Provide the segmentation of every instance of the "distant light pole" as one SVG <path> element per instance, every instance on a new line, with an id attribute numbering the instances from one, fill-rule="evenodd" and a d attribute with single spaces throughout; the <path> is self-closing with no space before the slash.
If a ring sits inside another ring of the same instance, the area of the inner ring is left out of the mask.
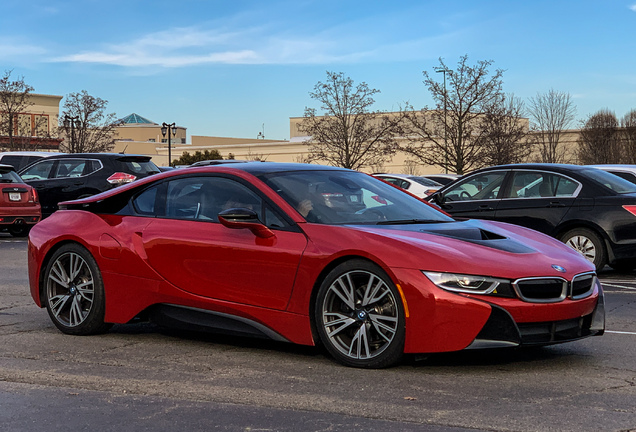
<path id="1" fill-rule="evenodd" d="M 257 140 L 258 138 L 265 139 L 264 128 L 264 124 L 263 122 L 262 128 L 262 132 L 259 132 L 257 136 Z"/>
<path id="2" fill-rule="evenodd" d="M 177 128 L 175 123 L 168 124 L 164 122 L 162 125 L 161 131 L 163 136 L 164 136 L 165 138 L 167 133 L 168 147 L 168 151 L 169 165 L 167 166 L 172 166 L 171 149 L 171 135 L 176 137 L 176 132 Z"/>
<path id="3" fill-rule="evenodd" d="M 452 74 L 452 71 L 444 67 L 439 67 L 434 69 L 438 73 L 443 73 L 444 98 L 444 144 L 445 166 L 445 173 L 448 173 L 448 154 L 447 133 L 447 101 L 446 78 L 446 74 L 448 73 Z"/>
<path id="4" fill-rule="evenodd" d="M 75 127 L 80 125 L 80 121 L 79 116 L 73 116 L 65 115 L 64 117 L 63 124 L 68 134 L 69 126 L 71 131 L 70 138 L 71 144 L 69 149 L 71 154 L 76 152 L 75 143 Z"/>

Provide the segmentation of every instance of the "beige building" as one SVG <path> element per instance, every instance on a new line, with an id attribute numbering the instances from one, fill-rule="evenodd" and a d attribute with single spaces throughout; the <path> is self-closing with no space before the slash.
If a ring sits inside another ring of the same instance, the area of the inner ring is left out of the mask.
<path id="1" fill-rule="evenodd" d="M 57 137 L 57 128 L 59 120 L 59 104 L 63 96 L 38 94 L 29 94 L 29 101 L 30 105 L 24 113 L 19 113 L 17 120 L 14 124 L 13 137 L 14 135 L 14 143 L 23 149 L 56 150 L 62 140 Z M 3 131 L 0 136 L 0 150 L 8 144 L 8 132 Z"/>
<path id="2" fill-rule="evenodd" d="M 171 129 L 170 141 L 171 147 L 170 152 L 173 160 L 178 158 L 186 151 L 192 154 L 197 151 L 218 150 L 224 158 L 231 156 L 237 159 L 256 159 L 281 162 L 303 162 L 307 160 L 308 152 L 308 137 L 299 131 L 299 124 L 303 121 L 304 117 L 291 117 L 289 121 L 290 139 L 285 141 L 248 138 L 237 138 L 206 136 L 191 136 L 191 143 L 187 143 L 187 128 L 177 125 Z M 157 165 L 168 166 L 168 134 L 162 134 L 162 125 L 134 113 L 120 119 L 121 124 L 116 128 L 114 152 L 141 154 L 150 156 Z M 15 132 L 39 149 L 57 150 L 62 139 L 58 137 L 59 107 L 62 96 L 33 94 L 28 112 L 21 114 Z M 405 153 L 399 152 L 380 166 L 367 167 L 363 169 L 368 172 L 378 171 L 398 173 L 423 174 L 440 172 L 440 168 L 424 165 Z M 579 136 L 579 130 L 569 130 L 562 134 L 561 141 L 566 152 L 566 160 L 576 163 L 577 140 Z M 0 148 L 7 137 L 0 137 Z M 534 159 L 539 160 L 538 152 Z"/>

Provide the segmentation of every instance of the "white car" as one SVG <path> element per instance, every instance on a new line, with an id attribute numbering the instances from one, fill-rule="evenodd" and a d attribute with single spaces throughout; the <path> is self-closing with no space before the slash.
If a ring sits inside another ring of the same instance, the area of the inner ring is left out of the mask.
<path id="1" fill-rule="evenodd" d="M 443 186 L 439 183 L 421 176 L 401 174 L 386 174 L 374 174 L 372 175 L 401 188 L 421 198 L 425 198 L 442 187 Z"/>
<path id="2" fill-rule="evenodd" d="M 445 186 L 446 185 L 452 182 L 461 177 L 461 175 L 455 174 L 424 174 L 426 175 L 421 176 L 434 181 L 435 181 Z"/>
<path id="3" fill-rule="evenodd" d="M 618 164 L 605 164 L 601 165 L 588 165 L 611 173 L 629 181 L 636 184 L 636 165 Z"/>
<path id="4" fill-rule="evenodd" d="M 25 151 L 13 151 L 11 152 L 0 152 L 0 164 L 12 165 L 17 173 L 19 171 L 23 168 L 43 158 L 60 155 L 62 153 L 56 152 Z"/>

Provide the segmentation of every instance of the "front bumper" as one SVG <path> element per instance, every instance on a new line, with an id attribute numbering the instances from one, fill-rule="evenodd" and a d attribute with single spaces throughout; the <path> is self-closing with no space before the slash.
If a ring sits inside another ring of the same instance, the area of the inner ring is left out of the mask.
<path id="1" fill-rule="evenodd" d="M 526 323 L 516 323 L 509 313 L 500 307 L 492 305 L 492 312 L 487 322 L 474 340 L 466 349 L 478 349 L 538 345 L 548 345 L 571 341 L 591 336 L 599 336 L 603 334 L 605 329 L 605 317 L 604 294 L 602 288 L 598 283 L 598 302 L 592 313 L 578 318 L 564 320 Z"/>

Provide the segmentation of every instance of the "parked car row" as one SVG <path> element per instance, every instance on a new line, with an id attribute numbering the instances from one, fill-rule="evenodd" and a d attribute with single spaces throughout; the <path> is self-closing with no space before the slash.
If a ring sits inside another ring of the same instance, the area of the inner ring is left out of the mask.
<path id="1" fill-rule="evenodd" d="M 609 263 L 612 267 L 623 270 L 636 268 L 636 185 L 607 171 L 587 166 L 548 164 L 517 164 L 485 168 L 475 171 L 431 195 L 428 200 L 438 205 L 446 212 L 456 217 L 496 220 L 530 228 L 557 238 L 581 253 L 599 270 Z"/>
<path id="2" fill-rule="evenodd" d="M 626 270 L 636 268 L 636 165 L 602 165 L 583 167 L 573 165 L 517 164 L 482 169 L 463 177 L 451 174 L 439 174 L 422 176 L 380 173 L 374 176 L 438 205 L 446 212 L 457 217 L 499 220 L 534 229 L 559 239 L 580 252 L 599 269 L 608 264 L 617 269 Z M 42 219 L 57 211 L 58 202 L 84 198 L 162 171 L 147 156 L 99 153 L 91 154 L 65 154 L 41 152 L 0 152 L 0 161 L 12 162 L 18 165 L 31 162 L 19 172 L 25 186 L 11 186 L 29 190 L 25 196 L 33 197 L 18 203 L 16 193 L 3 192 L 3 207 L 12 206 L 11 212 L 5 210 L 0 217 L 0 228 L 7 229 L 14 235 L 26 235 L 30 227 L 40 219 L 32 215 L 14 216 L 17 207 L 39 206 Z M 348 200 L 363 208 L 372 198 L 357 192 L 340 190 L 336 193 L 324 192 L 322 197 L 334 207 Z M 246 160 L 210 160 L 194 163 L 191 167 L 246 164 Z M 15 170 L 4 169 L 4 177 L 17 177 Z M 445 186 L 433 180 L 445 182 Z"/>

